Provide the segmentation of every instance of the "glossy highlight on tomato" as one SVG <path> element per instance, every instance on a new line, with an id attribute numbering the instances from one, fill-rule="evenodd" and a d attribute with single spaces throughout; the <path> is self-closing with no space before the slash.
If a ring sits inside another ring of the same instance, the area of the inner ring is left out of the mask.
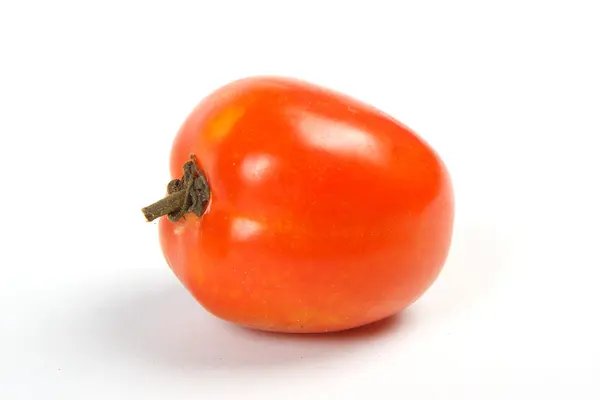
<path id="1" fill-rule="evenodd" d="M 194 155 L 198 168 L 206 179 L 211 195 L 202 216 L 189 212 L 176 222 L 162 216 L 159 222 L 160 243 L 168 265 L 199 303 L 217 317 L 245 327 L 278 332 L 332 332 L 357 327 L 397 314 L 419 298 L 437 278 L 445 262 L 451 243 L 454 215 L 453 191 L 448 171 L 437 153 L 417 134 L 382 111 L 338 92 L 296 79 L 264 76 L 240 79 L 218 89 L 201 101 L 184 122 L 175 139 L 172 149 L 170 167 L 172 178 L 181 178 L 183 165 Z"/>

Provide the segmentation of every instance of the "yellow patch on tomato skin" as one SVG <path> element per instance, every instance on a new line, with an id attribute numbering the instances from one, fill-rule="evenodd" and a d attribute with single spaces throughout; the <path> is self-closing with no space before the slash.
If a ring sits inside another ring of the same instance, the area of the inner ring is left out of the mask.
<path id="1" fill-rule="evenodd" d="M 174 234 L 178 236 L 182 234 L 183 233 L 185 229 L 185 225 L 183 224 L 178 224 L 174 229 Z"/>
<path id="2" fill-rule="evenodd" d="M 344 322 L 344 318 L 336 315 L 330 314 L 325 314 L 316 310 L 307 308 L 308 307 L 303 307 L 295 313 L 292 313 L 288 322 L 290 325 L 301 330 L 308 326 L 313 324 L 324 325 L 336 325 Z"/>
<path id="3" fill-rule="evenodd" d="M 216 141 L 220 140 L 226 136 L 245 113 L 246 109 L 239 105 L 235 105 L 226 108 L 212 118 L 207 127 L 206 136 L 209 140 Z"/>

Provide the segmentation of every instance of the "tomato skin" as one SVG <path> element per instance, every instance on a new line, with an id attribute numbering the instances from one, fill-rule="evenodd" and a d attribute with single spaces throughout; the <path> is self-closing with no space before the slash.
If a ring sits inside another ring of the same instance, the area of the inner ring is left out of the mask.
<path id="1" fill-rule="evenodd" d="M 172 149 L 170 170 L 173 178 L 181 177 L 183 165 L 193 153 L 211 188 L 211 200 L 202 218 L 190 213 L 176 223 L 162 217 L 159 224 L 161 246 L 169 266 L 194 297 L 210 312 L 226 321 L 256 329 L 284 332 L 323 332 L 344 330 L 376 321 L 400 312 L 422 295 L 435 280 L 444 264 L 450 247 L 454 216 L 453 191 L 448 171 L 436 152 L 414 132 L 381 111 L 342 94 L 302 81 L 279 77 L 250 77 L 227 84 L 206 97 L 191 113 L 176 136 Z"/>

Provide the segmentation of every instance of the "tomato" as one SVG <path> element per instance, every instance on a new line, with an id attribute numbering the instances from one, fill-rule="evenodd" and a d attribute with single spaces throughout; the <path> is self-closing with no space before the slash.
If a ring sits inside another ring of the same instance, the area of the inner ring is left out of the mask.
<path id="1" fill-rule="evenodd" d="M 344 330 L 374 322 L 400 312 L 420 297 L 437 278 L 445 262 L 451 243 L 454 215 L 453 191 L 448 171 L 437 153 L 417 134 L 382 111 L 338 92 L 296 79 L 264 76 L 240 79 L 218 89 L 201 101 L 185 121 L 176 136 L 172 149 L 170 167 L 173 178 L 178 179 L 191 154 L 203 181 L 205 199 L 190 199 L 201 205 L 198 212 L 187 212 L 177 217 L 161 217 L 159 224 L 160 243 L 167 262 L 173 272 L 200 304 L 217 317 L 245 327 L 277 332 L 323 332 Z M 174 181 L 181 195 L 185 182 Z"/>

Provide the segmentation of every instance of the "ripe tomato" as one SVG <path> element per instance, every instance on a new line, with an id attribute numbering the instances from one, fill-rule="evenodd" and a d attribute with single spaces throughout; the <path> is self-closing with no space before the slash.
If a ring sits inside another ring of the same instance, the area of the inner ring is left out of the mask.
<path id="1" fill-rule="evenodd" d="M 198 213 L 188 212 L 178 220 L 162 217 L 159 224 L 160 242 L 167 262 L 181 282 L 208 311 L 223 319 L 247 327 L 278 332 L 322 332 L 343 330 L 373 322 L 398 313 L 422 295 L 437 277 L 446 259 L 451 241 L 454 215 L 453 191 L 447 170 L 437 154 L 423 139 L 394 119 L 378 110 L 340 93 L 302 81 L 278 77 L 251 77 L 232 82 L 210 94 L 191 113 L 176 136 L 171 155 L 171 173 L 174 178 L 182 176 L 182 166 L 195 154 L 195 163 L 208 184 L 205 202 Z"/>

